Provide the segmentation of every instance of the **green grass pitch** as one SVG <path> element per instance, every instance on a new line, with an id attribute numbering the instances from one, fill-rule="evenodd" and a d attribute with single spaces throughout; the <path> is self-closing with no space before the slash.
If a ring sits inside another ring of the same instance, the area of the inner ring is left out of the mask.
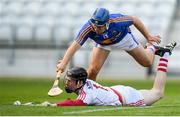
<path id="1" fill-rule="evenodd" d="M 53 83 L 53 79 L 37 79 L 5 78 L 0 78 L 0 116 L 13 116 L 11 115 L 22 116 L 20 115 L 27 116 L 55 116 L 87 116 L 91 115 L 100 116 L 105 116 L 112 115 L 110 116 L 136 115 L 140 116 L 142 115 L 146 116 L 151 115 L 169 115 L 173 116 L 176 115 L 180 115 L 180 80 L 168 80 L 166 86 L 165 97 L 161 100 L 153 105 L 153 106 L 142 108 L 128 107 L 98 106 L 76 107 L 40 107 L 18 106 L 14 106 L 13 103 L 14 101 L 19 100 L 23 103 L 33 101 L 31 102 L 40 103 L 46 101 L 52 102 L 52 103 L 56 102 L 61 101 L 68 98 L 75 99 L 77 95 L 73 94 L 67 94 L 64 92 L 63 94 L 56 97 L 50 97 L 46 94 L 51 87 Z M 116 85 L 120 84 L 127 85 L 131 86 L 137 89 L 142 89 L 146 88 L 147 89 L 151 88 L 153 81 L 151 80 L 102 80 L 104 81 L 97 80 L 102 84 L 108 86 Z M 61 81 L 61 87 L 63 84 Z M 98 78 L 101 79 L 103 78 Z"/>

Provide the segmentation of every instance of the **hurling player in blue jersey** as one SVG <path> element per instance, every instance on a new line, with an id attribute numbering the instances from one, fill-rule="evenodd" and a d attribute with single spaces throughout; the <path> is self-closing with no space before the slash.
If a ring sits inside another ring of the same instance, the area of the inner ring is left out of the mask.
<path id="1" fill-rule="evenodd" d="M 88 78 L 94 80 L 95 82 L 96 78 L 96 77 L 105 61 L 107 58 L 110 52 L 113 48 L 118 48 L 124 50 L 128 53 L 140 64 L 145 67 L 148 67 L 152 65 L 154 58 L 155 54 L 161 54 L 157 51 L 160 49 L 164 49 L 164 51 L 168 51 L 168 49 L 163 48 L 165 47 L 154 46 L 153 43 L 160 43 L 160 36 L 153 36 L 146 28 L 143 24 L 140 19 L 134 16 L 129 16 L 121 14 L 110 14 L 108 10 L 104 8 L 97 8 L 92 17 L 85 23 L 77 36 L 77 37 L 67 50 L 62 60 L 60 60 L 57 66 L 57 72 L 62 71 L 60 72 L 64 72 L 68 63 L 71 59 L 77 50 L 89 39 L 93 40 L 94 44 L 94 46 L 92 52 L 91 62 L 89 67 L 87 71 L 88 73 Z M 146 39 L 148 43 L 148 44 L 147 48 L 143 48 L 143 47 L 134 37 L 131 32 L 130 27 L 132 25 L 134 25 L 143 35 Z"/>

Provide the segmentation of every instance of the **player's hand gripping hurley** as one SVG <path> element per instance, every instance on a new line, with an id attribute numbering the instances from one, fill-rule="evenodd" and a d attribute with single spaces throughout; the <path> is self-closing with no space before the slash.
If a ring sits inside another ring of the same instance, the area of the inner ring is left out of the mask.
<path id="1" fill-rule="evenodd" d="M 59 71 L 56 76 L 56 78 L 52 87 L 49 91 L 48 94 L 50 96 L 56 96 L 62 93 L 63 92 L 62 89 L 60 89 L 58 85 L 59 83 L 60 78 L 62 73 L 63 72 Z"/>

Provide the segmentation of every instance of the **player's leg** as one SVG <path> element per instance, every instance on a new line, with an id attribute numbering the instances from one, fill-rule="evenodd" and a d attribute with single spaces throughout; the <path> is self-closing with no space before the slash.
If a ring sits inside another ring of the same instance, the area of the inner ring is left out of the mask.
<path id="1" fill-rule="evenodd" d="M 159 60 L 159 64 L 158 68 L 162 68 L 161 69 L 158 69 L 157 72 L 154 83 L 153 88 L 150 90 L 140 90 L 144 98 L 144 100 L 146 105 L 150 105 L 154 103 L 160 99 L 164 96 L 164 91 L 166 80 L 166 72 L 165 72 L 167 69 L 167 62 L 165 62 L 169 60 L 167 59 L 162 58 Z M 160 66 L 163 65 L 165 66 Z M 164 70 L 160 70 L 162 69 L 163 69 Z M 168 52 L 167 54 L 169 54 Z"/>
<path id="2" fill-rule="evenodd" d="M 130 33 L 128 33 L 120 43 L 123 43 L 120 45 L 120 49 L 121 48 L 131 55 L 138 63 L 145 67 L 148 67 L 152 65 L 154 58 L 155 54 L 155 50 L 156 50 L 154 46 L 152 44 L 148 44 L 147 47 L 148 48 L 141 47 L 143 46 L 139 43 L 137 41 L 134 36 Z"/>
<path id="3" fill-rule="evenodd" d="M 140 90 L 140 91 L 142 94 L 144 98 L 145 103 L 146 105 L 150 105 L 154 103 L 160 99 L 164 96 L 164 92 L 166 80 L 167 75 L 166 71 L 167 73 L 167 68 L 168 58 L 171 53 L 171 52 L 176 45 L 175 43 L 171 43 L 173 44 L 168 47 L 170 47 L 169 51 L 167 48 L 163 50 L 163 49 L 161 50 L 161 53 L 164 53 L 160 55 L 163 56 L 159 59 L 158 68 L 157 66 L 157 71 L 154 82 L 153 88 L 150 90 Z"/>
<path id="4" fill-rule="evenodd" d="M 138 43 L 137 47 L 132 50 L 126 52 L 128 53 L 140 64 L 145 67 L 148 67 L 152 65 L 154 58 L 155 54 L 153 53 L 155 53 L 155 49 L 154 49 L 153 45 L 149 45 L 145 50 L 140 43 L 139 45 Z"/>
<path id="5" fill-rule="evenodd" d="M 87 71 L 88 73 L 88 78 L 92 80 L 96 81 L 96 77 L 105 61 L 107 58 L 110 52 L 110 51 L 100 48 L 96 47 L 94 47 L 92 52 L 91 61 Z"/>

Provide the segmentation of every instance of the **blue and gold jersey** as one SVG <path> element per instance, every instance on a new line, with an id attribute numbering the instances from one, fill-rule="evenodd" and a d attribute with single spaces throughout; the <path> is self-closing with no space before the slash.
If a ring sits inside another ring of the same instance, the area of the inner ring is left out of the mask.
<path id="1" fill-rule="evenodd" d="M 78 34 L 76 38 L 76 42 L 77 42 L 82 46 L 86 41 L 89 38 L 93 40 L 97 43 L 101 45 L 110 45 L 115 44 L 119 42 L 124 38 L 126 34 L 130 32 L 129 25 L 130 27 L 133 23 L 133 21 L 131 17 L 125 15 L 119 14 L 110 14 L 109 24 L 109 28 L 102 34 L 96 34 L 96 33 L 93 28 L 91 23 L 89 19 L 81 29 Z"/>

